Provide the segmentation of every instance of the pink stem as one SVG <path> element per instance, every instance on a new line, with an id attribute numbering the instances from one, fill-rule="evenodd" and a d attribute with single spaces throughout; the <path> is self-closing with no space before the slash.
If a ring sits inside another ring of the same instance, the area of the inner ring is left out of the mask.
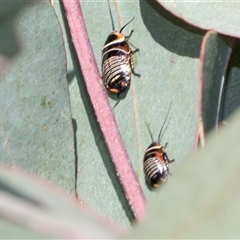
<path id="1" fill-rule="evenodd" d="M 73 42 L 81 67 L 88 93 L 90 97 L 93 107 L 107 146 L 109 151 L 118 176 L 123 187 L 127 199 L 137 220 L 142 220 L 145 215 L 146 209 L 146 201 L 143 193 L 136 176 L 123 143 L 118 129 L 116 121 L 111 108 L 107 94 L 102 82 L 89 40 L 84 21 L 80 5 L 78 0 L 63 0 L 63 2 Z"/>

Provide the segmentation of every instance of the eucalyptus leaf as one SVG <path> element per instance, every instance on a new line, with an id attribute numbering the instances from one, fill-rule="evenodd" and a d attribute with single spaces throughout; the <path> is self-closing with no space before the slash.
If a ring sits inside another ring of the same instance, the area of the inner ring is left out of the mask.
<path id="1" fill-rule="evenodd" d="M 34 239 L 39 238 L 45 238 L 78 239 L 115 238 L 120 235 L 121 231 L 115 226 L 110 224 L 102 217 L 95 214 L 91 208 L 79 201 L 77 201 L 71 196 L 62 191 L 50 183 L 45 181 L 39 177 L 33 176 L 17 168 L 5 167 L 0 164 L 0 221 L 1 237 L 5 236 L 7 238 L 19 239 L 30 238 Z"/>
<path id="2" fill-rule="evenodd" d="M 0 123 L 1 127 L 0 136 L 0 142 L 1 162 L 7 164 L 14 166 L 18 166 L 22 168 L 41 175 L 69 191 L 74 192 L 75 184 L 75 159 L 74 152 L 73 133 L 68 88 L 66 77 L 66 61 L 61 29 L 49 1 L 45 1 L 24 10 L 23 10 L 16 21 L 16 27 L 18 35 L 21 40 L 22 46 L 21 53 L 9 64 L 7 69 L 0 75 Z"/>
<path id="3" fill-rule="evenodd" d="M 40 4 L 24 10 L 16 23 L 22 46 L 22 52 L 16 57 L 0 79 L 0 121 L 1 129 L 0 136 L 1 142 L 2 162 L 39 174 L 71 192 L 76 189 L 78 196 L 85 202 L 115 222 L 125 227 L 130 226 L 133 216 L 113 166 L 88 96 L 68 30 L 64 12 L 59 2 L 53 2 L 56 16 L 49 1 Z M 141 79 L 133 76 L 129 90 L 121 98 L 120 102 L 113 110 L 127 150 L 150 207 L 149 217 L 154 212 L 155 228 L 159 222 L 165 227 L 160 236 L 156 230 L 156 237 L 172 236 L 172 238 L 188 236 L 201 236 L 191 232 L 182 232 L 179 224 L 171 236 L 167 234 L 172 231 L 170 220 L 165 223 L 165 219 L 158 208 L 163 209 L 172 217 L 173 225 L 182 221 L 182 217 L 189 217 L 191 223 L 192 212 L 174 215 L 178 208 L 169 209 L 166 204 L 174 205 L 174 201 L 179 199 L 185 204 L 187 197 L 181 200 L 180 195 L 189 192 L 195 197 L 199 196 L 191 189 L 204 191 L 210 180 L 206 178 L 203 186 L 193 184 L 196 178 L 208 176 L 203 169 L 209 166 L 209 172 L 214 170 L 209 159 L 203 166 L 195 165 L 188 160 L 185 162 L 186 157 L 193 152 L 198 120 L 197 106 L 198 96 L 198 77 L 200 47 L 204 32 L 175 17 L 153 1 L 110 2 L 115 29 L 118 30 L 135 16 L 134 20 L 123 30 L 126 36 L 134 29 L 130 42 L 132 49 L 139 48 L 140 52 L 134 55 L 135 71 L 141 74 Z M 146 126 L 147 122 L 156 140 L 171 102 L 172 106 L 170 112 L 172 116 L 164 135 L 161 144 L 168 142 L 167 154 L 176 161 L 170 166 L 169 182 L 157 192 L 151 191 L 147 188 L 143 171 L 143 155 L 151 140 Z M 113 30 L 107 2 L 98 2 L 80 1 L 90 39 L 99 68 L 101 71 L 101 51 L 108 34 Z M 184 180 L 178 180 L 178 170 L 181 165 L 186 172 Z M 163 201 L 158 197 L 172 192 L 174 187 L 176 195 Z M 152 222 L 151 217 L 145 228 L 141 227 L 147 233 L 154 232 L 151 227 Z M 155 199 L 159 206 L 151 210 L 151 199 Z M 116 96 L 109 94 L 112 107 L 116 102 Z M 195 212 L 201 203 L 195 202 L 199 205 L 191 205 Z M 146 236 L 142 232 L 134 237 Z M 191 187 L 187 188 L 187 183 L 192 183 Z M 220 191 L 218 183 L 215 191 Z M 202 169 L 198 174 L 196 169 Z M 178 188 L 182 182 L 183 188 Z M 205 157 L 200 154 L 199 159 Z M 70 92 L 70 105 L 68 91 Z"/>
<path id="4" fill-rule="evenodd" d="M 206 134 L 212 128 L 218 129 L 218 124 L 223 120 L 223 101 L 225 89 L 225 82 L 229 60 L 231 55 L 234 41 L 226 37 L 222 36 L 217 33 L 213 31 L 209 31 L 205 36 L 202 46 L 200 64 L 200 73 L 202 84 L 202 114 L 204 126 L 204 130 Z"/>
<path id="5" fill-rule="evenodd" d="M 8 57 L 13 57 L 19 50 L 19 46 L 14 30 L 12 22 L 12 20 L 2 20 L 0 24 L 0 53 Z"/>
<path id="6" fill-rule="evenodd" d="M 240 4 L 238 1 L 203 1 L 191 2 L 190 5 L 188 1 L 179 1 L 175 0 L 171 1 L 167 1 L 157 0 L 163 7 L 174 15 L 190 24 L 203 29 L 208 30 L 214 30 L 225 35 L 233 36 L 239 38 L 240 36 L 239 24 L 238 11 Z"/>
<path id="7" fill-rule="evenodd" d="M 17 0 L 13 1 L 15 2 L 9 1 L 1 1 L 0 4 L 0 20 L 1 18 L 0 25 L 0 53 L 8 57 L 12 57 L 13 56 L 17 53 L 19 49 L 19 45 L 17 37 L 15 33 L 16 29 L 14 27 L 14 21 L 18 13 L 26 6 L 28 2 L 31 2 L 28 0 L 23 1 Z"/>
<path id="8" fill-rule="evenodd" d="M 148 199 L 154 198 L 156 194 L 147 188 L 143 171 L 143 158 L 145 150 L 151 142 L 145 122 L 149 123 L 153 135 L 156 139 L 171 101 L 172 105 L 170 112 L 173 116 L 163 138 L 162 144 L 168 143 L 167 151 L 170 158 L 175 158 L 175 163 L 171 165 L 171 173 L 175 171 L 186 156 L 193 151 L 195 136 L 197 129 L 197 107 L 198 59 L 203 32 L 196 29 L 184 23 L 176 24 L 174 18 L 164 10 L 148 2 L 142 1 L 139 2 L 109 2 L 112 11 L 115 29 L 119 31 L 122 26 L 131 20 L 135 16 L 134 20 L 124 29 L 124 34 L 128 35 L 132 29 L 135 29 L 130 39 L 132 49 L 139 48 L 141 52 L 134 54 L 135 71 L 141 74 L 141 79 L 133 76 L 129 91 L 121 97 L 120 103 L 113 110 L 125 145 L 135 170 L 145 194 Z M 132 216 L 127 201 L 113 167 L 88 97 L 73 49 L 67 53 L 68 59 L 68 67 L 69 85 L 73 118 L 76 122 L 77 155 L 78 159 L 77 192 L 81 198 L 123 226 L 129 226 Z M 81 5 L 90 40 L 100 70 L 101 72 L 101 51 L 108 35 L 113 30 L 107 2 L 97 2 L 81 1 Z M 61 8 L 55 2 L 55 8 L 61 22 L 63 14 Z M 66 50 L 72 44 L 68 32 L 65 33 Z M 109 93 L 111 105 L 114 106 L 117 98 Z M 67 26 L 62 19 L 63 30 Z"/>
<path id="9" fill-rule="evenodd" d="M 225 88 L 224 98 L 223 107 L 223 116 L 226 122 L 226 118 L 232 113 L 240 106 L 240 99 L 239 95 L 240 89 L 240 54 L 239 56 L 240 48 L 240 44 L 239 40 L 237 41 L 236 41 L 234 46 L 232 55 L 229 64 L 228 71 L 226 76 L 227 76 Z"/>
<path id="10" fill-rule="evenodd" d="M 126 236 L 126 239 L 218 239 L 230 239 L 239 238 L 240 232 L 238 222 L 240 211 L 239 201 L 240 197 L 240 193 L 238 177 L 239 163 L 238 157 L 240 153 L 239 142 L 240 110 L 230 119 L 228 125 L 222 128 L 217 132 L 212 132 L 207 138 L 207 145 L 197 153 L 187 158 L 179 172 L 174 174 L 174 180 L 170 182 L 160 190 L 158 195 L 153 201 L 149 202 L 149 212 L 146 220 L 134 228 L 132 232 Z"/>

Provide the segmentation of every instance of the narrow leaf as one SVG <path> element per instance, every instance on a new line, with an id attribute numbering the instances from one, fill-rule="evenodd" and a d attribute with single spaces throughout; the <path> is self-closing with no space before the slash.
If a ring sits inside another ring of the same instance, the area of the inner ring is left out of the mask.
<path id="1" fill-rule="evenodd" d="M 231 53 L 232 53 L 233 40 L 220 35 L 213 31 L 208 31 L 203 39 L 200 56 L 199 77 L 199 83 L 200 97 L 199 95 L 200 106 L 199 107 L 200 115 L 202 115 L 204 127 L 204 133 L 208 132 L 212 128 L 217 128 L 220 121 L 222 121 L 222 115 L 223 107 L 222 105 L 224 94 L 226 73 Z"/>

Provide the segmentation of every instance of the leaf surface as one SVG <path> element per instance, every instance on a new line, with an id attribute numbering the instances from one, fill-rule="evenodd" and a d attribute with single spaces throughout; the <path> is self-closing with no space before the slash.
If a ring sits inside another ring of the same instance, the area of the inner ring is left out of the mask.
<path id="1" fill-rule="evenodd" d="M 157 0 L 157 2 L 163 6 L 167 10 L 179 18 L 197 27 L 207 30 L 214 30 L 225 35 L 236 37 L 240 38 L 239 22 L 238 15 L 238 11 L 240 4 L 238 1 L 200 1 L 196 2 L 182 1 L 165 1 Z"/>
<path id="2" fill-rule="evenodd" d="M 40 7 L 34 6 L 31 11 L 24 11 L 20 18 L 18 31 L 22 41 L 22 54 L 18 56 L 0 79 L 0 121 L 1 129 L 0 136 L 1 142 L 2 162 L 23 168 L 39 174 L 70 191 L 74 190 L 76 180 L 77 194 L 88 204 L 122 226 L 129 226 L 133 216 L 112 163 L 88 96 L 64 17 L 64 13 L 58 2 L 53 2 L 57 17 L 53 13 L 51 5 L 45 1 Z M 111 2 L 115 29 L 118 30 L 135 16 L 134 20 L 123 30 L 126 36 L 134 29 L 130 41 L 132 49 L 139 48 L 141 52 L 134 54 L 135 71 L 141 74 L 141 79 L 133 76 L 129 91 L 123 95 L 119 104 L 113 109 L 127 150 L 144 192 L 151 206 L 151 199 L 162 203 L 151 211 L 155 213 L 154 222 L 166 221 L 158 211 L 158 207 L 165 206 L 157 193 L 151 191 L 146 187 L 143 170 L 143 158 L 144 152 L 151 142 L 146 126 L 148 122 L 154 137 L 156 139 L 167 113 L 168 107 L 172 101 L 171 112 L 172 116 L 161 142 L 163 146 L 168 141 L 167 154 L 176 161 L 169 167 L 173 176 L 169 176 L 169 184 L 161 189 L 159 194 L 164 195 L 167 190 L 172 191 L 173 182 L 178 182 L 177 172 L 186 157 L 193 152 L 198 119 L 197 105 L 199 57 L 200 47 L 204 32 L 185 23 L 166 11 L 158 4 L 152 1 L 126 2 Z M 90 39 L 99 68 L 101 70 L 101 50 L 108 35 L 112 29 L 107 2 L 98 2 L 80 1 Z M 234 67 L 228 75 L 233 79 L 238 79 L 238 55 L 233 58 Z M 231 113 L 231 92 L 236 89 L 228 86 L 229 91 L 225 114 Z M 113 107 L 116 102 L 116 96 L 109 95 Z M 66 74 L 69 85 L 71 105 L 69 104 Z M 146 232 L 152 232 L 150 218 Z M 172 230 L 168 220 L 165 233 Z M 178 230 L 175 236 L 186 236 Z M 189 172 L 190 177 L 182 182 L 193 182 Z M 177 186 L 175 191 L 188 191 Z M 189 236 L 196 236 L 189 232 Z M 71 124 L 73 119 L 73 130 Z"/>
<path id="3" fill-rule="evenodd" d="M 240 110 L 229 120 L 228 126 L 222 127 L 217 133 L 212 131 L 207 140 L 207 144 L 202 150 L 195 154 L 188 157 L 179 172 L 174 175 L 174 181 L 169 182 L 167 186 L 160 191 L 157 197 L 149 203 L 149 214 L 145 221 L 136 227 L 126 238 L 137 239 L 197 239 L 202 238 L 207 239 L 228 238 L 238 238 L 240 233 L 237 219 L 239 219 L 239 194 L 238 173 L 240 167 L 238 157 L 240 153 L 239 144 Z"/>
<path id="4" fill-rule="evenodd" d="M 115 29 L 118 30 L 135 16 L 135 20 L 124 29 L 125 36 L 129 34 L 131 29 L 135 29 L 129 43 L 139 48 L 141 52 L 134 54 L 135 71 L 141 74 L 141 79 L 133 76 L 129 91 L 122 98 L 119 104 L 114 109 L 114 113 L 127 150 L 141 185 L 147 198 L 152 198 L 157 194 L 149 191 L 145 183 L 142 164 L 144 152 L 151 142 L 145 123 L 149 123 L 155 139 L 156 138 L 166 115 L 168 107 L 172 101 L 171 113 L 173 116 L 162 140 L 162 144 L 169 143 L 167 150 L 170 158 L 176 158 L 176 163 L 171 165 L 171 172 L 178 168 L 179 163 L 194 149 L 194 141 L 197 128 L 197 82 L 198 58 L 202 36 L 202 32 L 192 28 L 184 23 L 179 26 L 173 23 L 174 19 L 166 11 L 144 1 L 138 2 L 114 2 L 110 4 L 113 14 Z M 73 117 L 76 121 L 76 128 L 78 166 L 77 187 L 79 196 L 97 209 L 121 224 L 125 226 L 129 226 L 129 221 L 132 217 L 129 207 L 113 167 L 89 100 L 75 56 L 67 53 L 68 59 L 68 74 L 70 83 L 69 87 L 70 92 Z M 108 35 L 111 31 L 111 22 L 107 2 L 94 2 L 82 1 L 81 5 L 90 39 L 100 71 L 101 69 L 101 51 Z M 113 107 L 116 102 L 116 96 L 109 95 Z M 61 19 L 61 9 L 55 5 L 60 21 Z M 178 37 L 178 41 L 168 39 L 173 34 Z M 71 42 L 66 32 L 66 41 Z"/>
<path id="5" fill-rule="evenodd" d="M 25 238 L 48 238 L 75 239 L 90 239 L 103 238 L 101 239 L 115 238 L 120 235 L 121 231 L 113 225 L 108 224 L 106 220 L 100 216 L 96 216 L 91 209 L 87 205 L 77 201 L 71 196 L 67 194 L 49 182 L 44 181 L 40 177 L 36 178 L 17 168 L 4 167 L 0 165 L 0 213 L 0 228 L 6 227 L 2 233 L 1 231 L 1 236 L 24 239 Z"/>
<path id="6" fill-rule="evenodd" d="M 22 168 L 41 175 L 70 191 L 74 191 L 75 181 L 75 163 L 73 137 L 73 131 L 71 123 L 71 113 L 66 75 L 66 61 L 62 36 L 60 28 L 55 14 L 49 2 L 46 1 L 38 5 L 23 10 L 16 22 L 17 31 L 22 44 L 21 52 L 9 65 L 0 77 L 0 140 L 1 162 L 14 166 L 18 166 Z"/>
<path id="7" fill-rule="evenodd" d="M 0 4 L 0 16 L 1 20 L 0 25 L 0 53 L 3 55 L 10 57 L 17 53 L 19 47 L 17 42 L 17 38 L 15 34 L 14 23 L 14 19 L 16 16 L 20 11 L 28 2 L 28 0 L 24 1 L 18 1 L 18 0 L 14 2 L 6 1 L 1 1 Z"/>
<path id="8" fill-rule="evenodd" d="M 200 67 L 199 71 L 200 75 L 200 83 L 202 86 L 201 98 L 202 110 L 201 114 L 203 118 L 204 128 L 205 134 L 212 128 L 218 129 L 218 124 L 223 120 L 223 104 L 225 88 L 225 82 L 227 75 L 227 69 L 230 57 L 232 52 L 232 48 L 234 41 L 231 39 L 221 36 L 214 31 L 208 31 L 205 36 L 202 44 L 200 60 Z"/>
<path id="9" fill-rule="evenodd" d="M 238 41 L 237 41 L 234 46 L 233 51 L 229 64 L 229 66 L 227 74 L 227 78 L 225 88 L 223 108 L 223 114 L 224 120 L 240 106 L 240 99 L 239 95 L 240 87 L 240 54 L 239 56 L 240 48 L 240 42 Z"/>

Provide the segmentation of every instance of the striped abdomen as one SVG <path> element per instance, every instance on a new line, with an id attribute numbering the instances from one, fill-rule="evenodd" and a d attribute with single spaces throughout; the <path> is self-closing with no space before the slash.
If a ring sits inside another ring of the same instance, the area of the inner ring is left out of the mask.
<path id="1" fill-rule="evenodd" d="M 160 182 L 165 182 L 169 173 L 168 167 L 168 163 L 172 162 L 170 161 L 168 157 L 162 146 L 158 143 L 157 142 L 153 142 L 147 149 L 145 153 L 143 163 L 146 182 L 152 187 L 159 187 Z"/>
<path id="2" fill-rule="evenodd" d="M 129 85 L 131 80 L 131 74 L 133 67 L 132 52 L 125 36 L 121 33 L 114 31 L 108 37 L 103 48 L 102 53 L 102 73 L 103 81 L 106 87 L 109 91 L 118 95 L 125 91 Z"/>
<path id="3" fill-rule="evenodd" d="M 126 89 L 130 83 L 131 78 L 131 74 L 132 64 L 133 66 L 131 55 L 127 53 L 121 52 L 123 51 L 112 49 L 114 50 L 110 50 L 103 56 L 106 56 L 104 61 L 103 62 L 102 66 L 103 80 L 105 85 L 108 90 L 114 93 L 119 94 L 125 91 Z"/>

